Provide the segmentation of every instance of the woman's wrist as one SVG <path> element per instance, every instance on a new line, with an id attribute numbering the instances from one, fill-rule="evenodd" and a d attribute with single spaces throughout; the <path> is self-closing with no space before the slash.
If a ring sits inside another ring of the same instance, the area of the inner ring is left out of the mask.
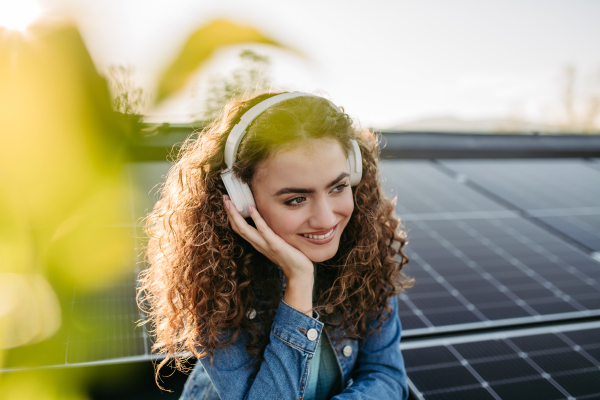
<path id="1" fill-rule="evenodd" d="M 294 308 L 312 317 L 312 296 L 314 281 L 314 276 L 308 276 L 306 277 L 293 277 L 287 279 L 287 284 L 284 296 L 284 301 Z"/>

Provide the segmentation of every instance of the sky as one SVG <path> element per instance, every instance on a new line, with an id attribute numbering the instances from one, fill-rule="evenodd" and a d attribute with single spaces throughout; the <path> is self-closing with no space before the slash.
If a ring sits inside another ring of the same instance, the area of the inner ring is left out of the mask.
<path id="1" fill-rule="evenodd" d="M 571 64 L 577 70 L 577 97 L 582 102 L 600 88 L 595 86 L 594 76 L 600 76 L 600 2 L 595 0 L 515 0 L 493 1 L 457 0 L 392 1 L 308 0 L 300 1 L 101 0 L 44 0 L 39 3 L 45 14 L 68 14 L 77 21 L 92 57 L 100 71 L 115 63 L 134 67 L 139 84 L 151 93 L 159 75 L 178 52 L 189 35 L 202 24 L 216 18 L 225 18 L 252 26 L 303 54 L 257 45 L 228 48 L 221 51 L 199 73 L 194 85 L 201 84 L 204 77 L 217 73 L 225 74 L 237 64 L 237 55 L 242 48 L 249 47 L 271 57 L 271 73 L 275 87 L 323 93 L 366 126 L 385 128 L 424 118 L 449 117 L 472 119 L 517 117 L 534 121 L 553 121 L 560 117 L 564 69 Z M 148 110 L 155 120 L 185 122 L 193 112 L 192 85 L 157 109 Z M 11 4 L 14 0 L 0 0 Z"/>

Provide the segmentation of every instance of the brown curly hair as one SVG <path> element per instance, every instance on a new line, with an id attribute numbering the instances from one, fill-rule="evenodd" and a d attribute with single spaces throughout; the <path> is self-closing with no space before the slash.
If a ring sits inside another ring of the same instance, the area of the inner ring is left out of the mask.
<path id="1" fill-rule="evenodd" d="M 138 297 L 141 307 L 147 311 L 155 339 L 153 351 L 167 354 L 156 372 L 173 357 L 178 369 L 184 369 L 181 353 L 188 350 L 200 358 L 211 355 L 213 350 L 236 338 L 243 329 L 248 335 L 247 351 L 260 356 L 268 341 L 268 331 L 262 327 L 270 327 L 281 298 L 282 283 L 275 267 L 230 227 L 222 199 L 226 191 L 219 174 L 225 169 L 224 148 L 228 134 L 244 113 L 260 102 L 278 93 L 271 93 L 228 103 L 217 120 L 186 140 L 161 189 L 161 197 L 147 218 L 146 231 L 149 238 L 146 255 L 149 267 L 141 273 Z M 249 185 L 258 164 L 275 152 L 306 140 L 328 138 L 336 139 L 347 152 L 350 147 L 350 139 L 355 139 L 359 144 L 362 156 L 363 172 L 361 183 L 353 189 L 354 211 L 342 235 L 336 256 L 317 265 L 315 309 L 331 314 L 329 325 L 343 328 L 346 337 L 359 338 L 366 334 L 368 318 L 376 317 L 380 325 L 390 314 L 391 308 L 386 301 L 413 283 L 400 272 L 409 259 L 402 251 L 407 239 L 393 213 L 395 204 L 383 195 L 378 166 L 378 136 L 371 131 L 358 129 L 348 115 L 335 109 L 323 98 L 303 96 L 287 100 L 270 107 L 251 123 L 240 146 L 233 170 L 238 177 Z M 265 319 L 249 319 L 246 312 L 255 308 Z"/>

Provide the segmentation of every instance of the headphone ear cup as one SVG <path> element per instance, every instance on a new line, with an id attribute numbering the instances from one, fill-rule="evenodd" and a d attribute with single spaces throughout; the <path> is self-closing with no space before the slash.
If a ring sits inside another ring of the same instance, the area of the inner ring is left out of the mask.
<path id="1" fill-rule="evenodd" d="M 255 209 L 257 207 L 256 206 L 251 189 L 250 189 L 249 185 L 246 184 L 242 182 L 240 182 L 240 187 L 241 191 L 243 194 L 245 202 L 245 208 L 244 210 L 246 215 L 242 214 L 245 217 L 250 217 L 248 209 L 248 206 L 252 205 Z"/>
<path id="2" fill-rule="evenodd" d="M 348 155 L 348 162 L 350 174 L 350 182 L 351 186 L 355 186 L 359 184 L 362 178 L 362 157 L 361 153 L 360 148 L 356 140 L 351 139 L 352 148 Z"/>
<path id="3" fill-rule="evenodd" d="M 249 217 L 248 205 L 255 205 L 252 193 L 249 187 L 234 176 L 232 170 L 227 170 L 221 173 L 221 177 L 231 201 L 241 215 L 245 218 Z"/>

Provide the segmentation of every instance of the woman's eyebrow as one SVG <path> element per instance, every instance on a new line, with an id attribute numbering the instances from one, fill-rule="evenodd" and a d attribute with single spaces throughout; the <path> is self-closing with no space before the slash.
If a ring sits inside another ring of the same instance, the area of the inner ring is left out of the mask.
<path id="1" fill-rule="evenodd" d="M 304 194 L 309 194 L 314 193 L 317 191 L 312 188 L 301 188 L 287 187 L 281 189 L 274 194 L 274 196 L 279 196 L 285 194 L 295 193 Z M 349 175 L 347 172 L 342 172 L 339 176 L 326 186 L 326 188 L 333 186 Z"/>

